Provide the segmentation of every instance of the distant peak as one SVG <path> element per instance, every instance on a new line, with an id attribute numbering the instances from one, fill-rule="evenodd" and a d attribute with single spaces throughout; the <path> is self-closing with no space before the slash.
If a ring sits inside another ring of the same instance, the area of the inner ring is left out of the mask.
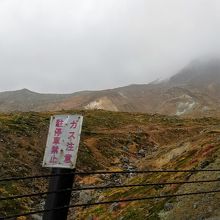
<path id="1" fill-rule="evenodd" d="M 197 83 L 195 84 L 200 84 L 202 85 L 207 84 L 220 82 L 220 61 L 218 57 L 214 58 L 216 57 L 209 58 L 205 57 L 207 58 L 201 58 L 194 60 L 185 67 L 179 72 L 175 75 L 170 78 L 169 82 L 176 85 L 185 85 L 189 84 L 191 85 Z"/>
<path id="2" fill-rule="evenodd" d="M 19 91 L 26 91 L 31 92 L 29 89 L 25 88 L 24 88 Z"/>
<path id="3" fill-rule="evenodd" d="M 203 56 L 205 57 L 201 57 L 192 61 L 189 63 L 188 68 L 191 67 L 197 67 L 212 66 L 216 66 L 218 65 L 219 67 L 220 59 L 219 57 L 209 56 Z"/>
<path id="4" fill-rule="evenodd" d="M 26 88 L 22 88 L 24 89 L 17 90 L 14 92 L 23 93 L 36 93 Z"/>

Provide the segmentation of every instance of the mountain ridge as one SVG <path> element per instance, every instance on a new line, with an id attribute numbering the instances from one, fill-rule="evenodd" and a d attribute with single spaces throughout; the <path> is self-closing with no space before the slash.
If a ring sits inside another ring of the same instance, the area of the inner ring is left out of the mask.
<path id="1" fill-rule="evenodd" d="M 139 112 L 146 113 L 157 113 L 170 115 L 187 116 L 194 116 L 198 115 L 203 116 L 210 116 L 219 114 L 220 100 L 220 95 L 217 90 L 220 86 L 220 63 L 218 59 L 213 59 L 206 62 L 194 61 L 185 67 L 176 74 L 165 81 L 154 81 L 148 84 L 133 84 L 126 86 L 116 88 L 97 91 L 82 91 L 73 93 L 65 94 L 38 93 L 25 88 L 20 90 L 12 91 L 0 92 L 0 112 L 27 111 L 53 111 L 77 109 L 100 109 L 114 111 Z"/>

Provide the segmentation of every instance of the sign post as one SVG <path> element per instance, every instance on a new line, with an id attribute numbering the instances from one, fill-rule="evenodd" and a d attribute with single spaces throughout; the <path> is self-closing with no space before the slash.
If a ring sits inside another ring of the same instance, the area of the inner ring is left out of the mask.
<path id="1" fill-rule="evenodd" d="M 50 210 L 52 211 L 45 212 L 43 216 L 43 220 L 53 220 L 57 219 L 62 220 L 66 220 L 68 213 L 68 208 L 62 208 L 68 206 L 70 202 L 71 194 L 71 190 L 74 180 L 74 174 L 77 155 L 79 144 L 82 125 L 83 117 L 79 115 L 57 115 L 51 117 L 50 125 L 44 157 L 43 162 L 43 167 L 52 167 L 52 177 L 50 178 L 49 187 L 48 191 L 53 193 L 48 194 L 47 199 L 45 205 L 45 210 Z"/>

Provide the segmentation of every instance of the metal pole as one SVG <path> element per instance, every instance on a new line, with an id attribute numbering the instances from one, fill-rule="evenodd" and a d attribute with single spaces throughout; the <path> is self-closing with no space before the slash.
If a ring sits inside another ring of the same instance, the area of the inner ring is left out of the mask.
<path id="1" fill-rule="evenodd" d="M 48 191 L 56 191 L 65 189 L 70 188 L 72 188 L 74 180 L 74 176 L 75 170 L 69 169 L 53 168 L 52 171 L 52 175 L 58 175 L 60 176 L 55 176 L 50 178 L 49 187 Z M 71 195 L 71 191 L 66 191 L 68 192 L 64 192 L 48 194 L 47 197 L 45 205 L 45 209 L 51 209 L 66 206 L 68 206 L 70 202 Z M 66 220 L 67 218 L 68 212 L 68 208 L 65 208 L 67 209 L 48 211 L 50 212 L 45 212 L 43 215 L 43 220 Z M 66 174 L 64 175 L 61 174 Z"/>

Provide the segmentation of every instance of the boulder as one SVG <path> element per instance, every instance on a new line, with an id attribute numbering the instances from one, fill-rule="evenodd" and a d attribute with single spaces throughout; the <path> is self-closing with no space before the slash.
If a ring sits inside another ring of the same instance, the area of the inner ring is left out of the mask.
<path id="1" fill-rule="evenodd" d="M 164 206 L 164 210 L 167 211 L 169 211 L 173 209 L 173 204 L 171 203 L 166 203 Z"/>
<path id="2" fill-rule="evenodd" d="M 138 155 L 144 157 L 145 157 L 145 155 L 146 151 L 144 149 L 140 149 L 138 152 Z"/>
<path id="3" fill-rule="evenodd" d="M 120 203 L 114 202 L 116 203 L 114 203 L 110 206 L 109 211 L 112 212 L 118 210 L 120 207 Z"/>

